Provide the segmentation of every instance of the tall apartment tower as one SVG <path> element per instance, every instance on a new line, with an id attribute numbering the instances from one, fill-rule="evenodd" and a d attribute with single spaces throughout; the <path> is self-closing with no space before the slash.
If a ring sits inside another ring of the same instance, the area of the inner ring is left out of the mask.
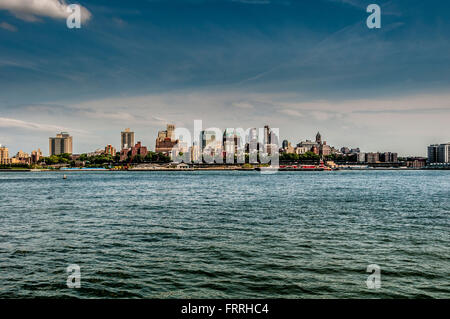
<path id="1" fill-rule="evenodd" d="M 167 138 L 170 138 L 172 141 L 174 138 L 175 125 L 171 124 L 167 124 L 167 128 L 166 130 L 167 134 Z"/>
<path id="2" fill-rule="evenodd" d="M 63 154 L 65 153 L 72 154 L 72 149 L 73 141 L 72 136 L 68 135 L 70 134 L 66 132 L 60 132 L 62 133 L 56 135 L 56 137 L 50 137 L 49 140 L 49 150 L 50 156 Z"/>
<path id="3" fill-rule="evenodd" d="M 7 147 L 5 146 L 0 145 L 0 164 L 7 164 L 9 157 L 9 151 Z"/>
<path id="4" fill-rule="evenodd" d="M 121 150 L 126 149 L 128 149 L 134 146 L 134 132 L 131 132 L 129 128 L 126 128 L 124 132 L 123 130 L 121 133 Z"/>
<path id="5" fill-rule="evenodd" d="M 450 161 L 450 143 L 447 143 L 443 144 L 434 144 L 429 146 L 428 149 L 428 163 L 449 163 Z"/>
<path id="6" fill-rule="evenodd" d="M 438 154 L 439 146 L 438 144 L 434 144 L 429 146 L 428 147 L 428 162 L 431 163 L 437 163 L 438 161 Z"/>
<path id="7" fill-rule="evenodd" d="M 264 140 L 263 142 L 265 146 L 272 143 L 271 138 L 271 131 L 269 126 L 267 125 L 265 125 L 264 128 Z"/>
<path id="8" fill-rule="evenodd" d="M 439 145 L 438 154 L 438 159 L 439 163 L 449 163 L 450 161 L 450 143 L 445 143 L 447 144 L 441 144 Z"/>

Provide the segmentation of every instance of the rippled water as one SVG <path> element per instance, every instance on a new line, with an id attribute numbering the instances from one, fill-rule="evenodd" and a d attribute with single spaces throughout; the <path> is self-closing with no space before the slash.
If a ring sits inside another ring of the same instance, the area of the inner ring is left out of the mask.
<path id="1" fill-rule="evenodd" d="M 66 297 L 211 298 L 309 298 L 450 297 L 450 171 L 394 171 L 284 172 L 273 175 L 262 175 L 256 172 L 197 172 L 72 172 L 65 181 L 60 173 L 0 173 L 0 297 Z M 381 266 L 382 289 L 368 290 L 366 268 L 370 263 Z M 78 264 L 81 268 L 81 289 L 69 289 L 66 285 L 68 264 Z"/>

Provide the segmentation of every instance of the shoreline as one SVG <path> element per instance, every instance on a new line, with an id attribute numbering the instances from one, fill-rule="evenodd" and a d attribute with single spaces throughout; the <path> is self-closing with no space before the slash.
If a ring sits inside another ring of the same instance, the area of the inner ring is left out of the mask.
<path id="1" fill-rule="evenodd" d="M 139 169 L 129 169 L 125 170 L 111 169 L 0 169 L 0 172 L 16 173 L 25 172 L 31 173 L 36 172 L 36 173 L 51 172 L 61 173 L 80 172 L 158 172 L 181 172 L 204 171 L 255 171 L 262 172 L 266 171 L 295 172 L 316 172 L 345 171 L 416 171 L 423 170 L 421 171 L 438 170 L 450 170 L 450 168 L 409 168 L 405 167 L 383 168 L 333 168 L 335 169 L 327 168 L 309 168 L 305 169 L 291 168 L 273 168 L 267 167 L 245 168 L 226 168 L 210 167 L 212 168 L 203 167 L 201 168 L 177 168 Z"/>

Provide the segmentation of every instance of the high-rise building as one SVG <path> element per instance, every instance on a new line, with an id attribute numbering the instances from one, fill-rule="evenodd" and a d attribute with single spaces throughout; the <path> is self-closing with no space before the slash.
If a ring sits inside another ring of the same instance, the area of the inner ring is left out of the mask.
<path id="1" fill-rule="evenodd" d="M 386 152 L 384 153 L 379 153 L 379 160 L 380 162 L 391 163 L 397 163 L 398 161 L 398 154 L 396 153 Z"/>
<path id="2" fill-rule="evenodd" d="M 447 143 L 443 144 L 439 144 L 441 145 L 436 144 L 430 145 L 428 148 L 428 163 L 449 163 L 450 161 L 450 143 Z"/>
<path id="3" fill-rule="evenodd" d="M 123 130 L 121 133 L 121 150 L 126 149 L 128 149 L 134 146 L 134 132 L 130 131 L 129 127 L 128 129 L 127 127 L 124 132 Z"/>
<path id="4" fill-rule="evenodd" d="M 5 146 L 0 145 L 0 164 L 8 164 L 9 160 L 9 151 L 7 147 Z"/>
<path id="5" fill-rule="evenodd" d="M 228 130 L 228 129 L 224 132 L 223 137 L 223 149 L 226 154 L 237 154 L 241 149 L 242 151 L 241 142 L 241 137 L 233 130 Z"/>
<path id="6" fill-rule="evenodd" d="M 368 163 L 375 163 L 379 162 L 379 153 L 366 153 L 366 160 L 364 160 Z"/>
<path id="7" fill-rule="evenodd" d="M 104 154 L 106 155 L 110 155 L 114 157 L 116 154 L 116 150 L 112 145 L 108 145 L 105 147 Z"/>
<path id="8" fill-rule="evenodd" d="M 159 131 L 155 146 L 155 152 L 170 155 L 175 146 L 177 145 L 179 141 L 174 139 L 175 138 L 174 133 L 175 129 L 175 125 L 171 124 L 167 124 L 166 130 L 164 131 Z"/>
<path id="9" fill-rule="evenodd" d="M 72 137 L 66 132 L 60 132 L 62 133 L 56 135 L 56 137 L 50 137 L 49 140 L 49 150 L 50 156 L 55 155 L 66 154 L 64 153 L 72 154 L 72 146 L 73 142 Z"/>
<path id="10" fill-rule="evenodd" d="M 34 163 L 38 163 L 42 157 L 42 153 L 40 149 L 36 150 L 33 150 L 31 154 L 31 162 Z"/>
<path id="11" fill-rule="evenodd" d="M 435 144 L 428 146 L 428 162 L 431 163 L 438 163 L 438 156 L 439 146 L 438 144 Z"/>
<path id="12" fill-rule="evenodd" d="M 215 144 L 220 144 L 220 136 L 218 137 L 216 137 L 217 133 L 213 130 L 210 131 L 205 130 L 201 131 L 200 141 L 201 143 L 201 149 L 203 150 L 206 148 L 216 148 L 219 146 Z"/>
<path id="13" fill-rule="evenodd" d="M 263 140 L 264 146 L 271 144 L 272 140 L 271 142 L 271 131 L 269 126 L 267 125 L 265 125 L 264 128 L 264 142 Z"/>
<path id="14" fill-rule="evenodd" d="M 441 144 L 439 145 L 438 154 L 438 159 L 439 163 L 449 163 L 450 161 L 450 143 L 445 143 L 447 144 Z"/>
<path id="15" fill-rule="evenodd" d="M 363 153 L 359 152 L 361 153 L 357 153 L 357 162 L 362 163 L 366 162 L 366 153 Z"/>

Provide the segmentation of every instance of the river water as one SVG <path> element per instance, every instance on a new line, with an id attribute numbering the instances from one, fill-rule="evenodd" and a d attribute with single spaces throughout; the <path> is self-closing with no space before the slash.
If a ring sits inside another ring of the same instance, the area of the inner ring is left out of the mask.
<path id="1" fill-rule="evenodd" d="M 64 180 L 60 172 L 42 172 L 0 173 L 0 297 L 154 298 L 450 298 L 450 171 L 347 171 L 325 172 L 282 172 L 267 175 L 256 172 L 234 171 L 189 171 L 185 172 L 65 172 L 68 178 Z M 368 277 L 367 266 L 376 263 L 380 268 L 381 289 L 369 289 L 365 283 Z M 68 289 L 66 267 L 73 264 L 79 265 L 81 274 L 81 288 Z"/>

